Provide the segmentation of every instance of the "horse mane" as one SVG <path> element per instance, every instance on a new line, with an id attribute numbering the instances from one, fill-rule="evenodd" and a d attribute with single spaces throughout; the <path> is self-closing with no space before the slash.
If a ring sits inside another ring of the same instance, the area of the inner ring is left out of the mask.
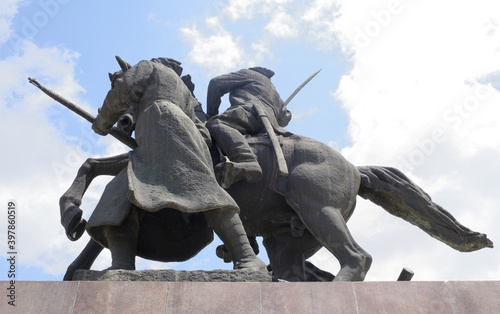
<path id="1" fill-rule="evenodd" d="M 170 68 L 176 72 L 179 76 L 181 76 L 183 69 L 181 66 L 181 62 L 171 58 L 161 57 L 159 58 L 154 58 L 149 61 L 154 62 L 162 64 Z"/>

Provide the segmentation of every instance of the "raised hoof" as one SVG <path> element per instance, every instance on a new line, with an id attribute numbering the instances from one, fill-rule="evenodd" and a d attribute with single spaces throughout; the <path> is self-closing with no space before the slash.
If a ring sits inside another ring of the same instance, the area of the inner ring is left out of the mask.
<path id="1" fill-rule="evenodd" d="M 85 231 L 86 225 L 86 220 L 82 218 L 83 211 L 77 206 L 73 205 L 66 209 L 62 214 L 61 220 L 66 232 L 66 234 L 69 240 L 74 241 L 78 240 L 82 236 Z"/>

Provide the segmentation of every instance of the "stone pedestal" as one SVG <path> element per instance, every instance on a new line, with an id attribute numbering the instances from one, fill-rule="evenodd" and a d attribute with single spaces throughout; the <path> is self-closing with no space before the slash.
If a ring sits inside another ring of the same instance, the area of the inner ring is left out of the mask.
<path id="1" fill-rule="evenodd" d="M 38 282 L 23 281 L 15 283 L 16 295 L 16 307 L 9 306 L 6 293 L 2 293 L 0 305 L 0 313 L 242 313 L 468 313 L 497 313 L 500 308 L 500 281 L 434 282 L 365 282 L 343 283 L 299 283 L 277 282 L 184 282 L 106 281 Z M 3 281 L 0 285 L 0 290 L 6 292 L 10 283 Z"/>
<path id="2" fill-rule="evenodd" d="M 74 281 L 149 281 L 172 282 L 272 282 L 272 276 L 270 272 L 266 271 L 259 272 L 232 270 L 220 270 L 206 271 L 202 270 L 188 271 L 179 271 L 168 269 L 163 270 L 107 270 L 109 271 L 79 270 L 75 271 L 73 278 Z"/>

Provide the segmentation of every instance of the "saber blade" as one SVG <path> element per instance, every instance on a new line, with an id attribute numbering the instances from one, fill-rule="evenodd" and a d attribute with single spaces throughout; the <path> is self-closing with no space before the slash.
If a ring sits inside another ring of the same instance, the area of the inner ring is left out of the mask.
<path id="1" fill-rule="evenodd" d="M 302 83 L 287 99 L 284 103 L 285 103 L 285 106 L 292 100 L 301 89 L 321 71 L 321 69 L 319 70 L 313 74 Z"/>

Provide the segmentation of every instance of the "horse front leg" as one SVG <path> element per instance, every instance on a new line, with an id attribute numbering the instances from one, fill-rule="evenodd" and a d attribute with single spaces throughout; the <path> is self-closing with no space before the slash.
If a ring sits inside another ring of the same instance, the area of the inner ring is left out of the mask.
<path id="1" fill-rule="evenodd" d="M 96 159 L 94 158 L 88 158 L 80 168 L 75 179 L 70 187 L 61 197 L 59 202 L 61 218 L 61 223 L 65 229 L 67 237 L 72 241 L 75 241 L 81 237 L 85 230 L 86 222 L 82 217 L 83 212 L 80 208 L 83 196 L 88 187 L 94 178 L 100 175 L 111 175 L 116 176 L 121 170 L 125 168 L 128 163 L 128 152 L 117 156 Z"/>

